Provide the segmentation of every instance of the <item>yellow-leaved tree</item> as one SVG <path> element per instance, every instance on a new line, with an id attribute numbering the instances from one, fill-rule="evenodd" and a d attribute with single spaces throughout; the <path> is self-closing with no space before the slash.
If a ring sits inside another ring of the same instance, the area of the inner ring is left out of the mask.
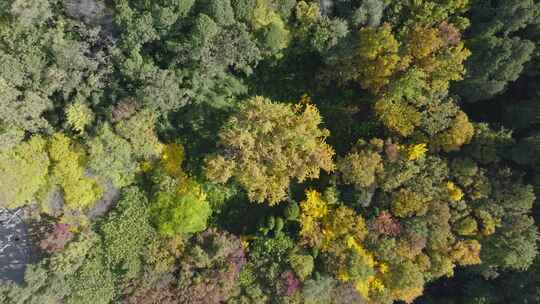
<path id="1" fill-rule="evenodd" d="M 96 178 L 91 177 L 86 174 L 85 169 L 86 158 L 83 150 L 79 147 L 68 137 L 61 133 L 56 133 L 52 138 L 50 142 L 48 151 L 52 164 L 52 170 L 53 182 L 57 184 L 63 189 L 65 204 L 72 209 L 84 209 L 92 206 L 100 197 L 102 193 L 102 189 Z"/>
<path id="2" fill-rule="evenodd" d="M 287 190 L 291 181 L 296 180 L 302 182 L 310 178 L 318 178 L 321 169 L 330 172 L 334 170 L 333 156 L 335 151 L 325 142 L 330 131 L 319 127 L 322 119 L 316 107 L 312 104 L 294 105 L 273 102 L 266 98 L 257 96 L 247 100 L 236 114 L 232 116 L 219 133 L 220 140 L 218 152 L 206 158 L 206 176 L 211 180 L 224 183 L 232 177 L 246 189 L 250 201 L 261 203 L 267 200 L 270 205 L 277 204 L 287 196 Z"/>

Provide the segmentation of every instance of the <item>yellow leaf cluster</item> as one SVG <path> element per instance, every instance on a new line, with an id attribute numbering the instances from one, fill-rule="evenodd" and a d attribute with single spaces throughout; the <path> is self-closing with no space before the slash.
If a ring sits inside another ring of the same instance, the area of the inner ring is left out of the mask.
<path id="1" fill-rule="evenodd" d="M 388 266 L 382 263 L 380 264 L 375 260 L 374 255 L 363 248 L 363 246 L 357 243 L 353 237 L 349 237 L 346 242 L 348 248 L 353 249 L 362 259 L 365 264 L 374 269 L 378 267 L 379 272 L 382 274 L 388 271 Z M 363 297 L 368 298 L 370 293 L 374 291 L 378 292 L 382 292 L 385 288 L 384 284 L 383 284 L 381 279 L 376 276 L 378 275 L 371 275 L 366 279 L 355 282 L 355 288 Z M 348 281 L 349 277 L 346 270 L 341 270 L 339 278 L 343 281 Z"/>
<path id="2" fill-rule="evenodd" d="M 300 219 L 301 227 L 300 235 L 306 238 L 311 238 L 319 224 L 318 221 L 322 218 L 328 213 L 328 209 L 327 204 L 322 197 L 320 193 L 314 190 L 308 190 L 306 193 L 306 200 L 300 203 L 301 213 Z M 322 231 L 326 236 L 329 232 L 327 231 Z"/>
<path id="3" fill-rule="evenodd" d="M 453 201 L 459 201 L 463 198 L 464 194 L 460 188 L 453 183 L 454 182 L 449 181 L 446 185 L 449 192 L 449 198 Z"/>
<path id="4" fill-rule="evenodd" d="M 322 118 L 316 107 L 311 104 L 302 105 L 298 103 L 294 105 L 273 102 L 266 97 L 256 96 L 244 103 L 239 111 L 231 117 L 225 127 L 219 133 L 221 149 L 217 153 L 206 158 L 205 174 L 208 178 L 216 182 L 225 183 L 231 176 L 244 187 L 250 201 L 274 205 L 282 202 L 287 195 L 287 187 L 293 179 L 301 182 L 311 178 L 318 178 L 321 169 L 330 172 L 336 168 L 333 161 L 334 149 L 326 143 L 326 139 L 329 135 L 329 130 L 318 127 L 322 122 Z"/>
<path id="5" fill-rule="evenodd" d="M 408 160 L 413 161 L 418 160 L 424 158 L 427 151 L 428 151 L 426 143 L 420 143 L 422 144 L 417 144 L 409 146 L 407 150 L 407 152 Z"/>
<path id="6" fill-rule="evenodd" d="M 358 51 L 359 75 L 358 80 L 363 88 L 370 90 L 375 93 L 379 92 L 384 86 L 388 84 L 398 65 L 400 58 L 398 55 L 399 43 L 392 34 L 391 26 L 386 24 L 379 28 L 375 28 L 367 27 L 360 30 L 359 35 L 360 45 Z"/>
<path id="7" fill-rule="evenodd" d="M 347 245 L 346 241 L 350 236 L 359 242 L 365 238 L 367 231 L 365 220 L 352 209 L 344 206 L 340 206 L 336 208 L 332 208 L 319 192 L 309 189 L 306 193 L 306 200 L 300 203 L 301 212 L 300 217 L 301 235 L 304 243 L 320 249 L 325 252 L 341 252 Z"/>
<path id="8" fill-rule="evenodd" d="M 94 120 L 94 115 L 90 108 L 86 104 L 82 102 L 76 102 L 69 105 L 66 109 L 66 117 L 68 122 L 76 132 L 80 133 L 84 132 L 84 129 Z"/>
<path id="9" fill-rule="evenodd" d="M 354 278 L 344 262 L 335 271 L 339 280 L 346 282 L 352 282 L 358 292 L 366 298 L 373 292 L 382 292 L 385 288 L 381 276 L 390 271 L 387 264 L 377 262 L 374 255 L 363 247 L 361 243 L 367 233 L 366 221 L 352 209 L 344 206 L 334 208 L 325 201 L 323 196 L 319 192 L 312 190 L 306 191 L 306 200 L 300 203 L 302 213 L 300 217 L 301 230 L 300 235 L 315 247 L 339 260 L 344 259 L 346 255 L 351 254 L 351 250 L 358 256 L 362 265 L 374 270 L 374 274 L 361 279 Z"/>
<path id="10" fill-rule="evenodd" d="M 303 94 L 300 98 L 299 100 L 299 104 L 304 105 L 304 106 L 309 104 L 313 104 L 313 102 L 311 98 L 308 94 Z"/>
<path id="11" fill-rule="evenodd" d="M 160 164 L 168 175 L 174 178 L 177 184 L 176 193 L 179 194 L 191 194 L 196 196 L 198 200 L 205 201 L 206 199 L 206 194 L 199 183 L 192 178 L 183 170 L 182 165 L 184 158 L 184 149 L 182 145 L 178 143 L 170 143 L 168 144 L 161 145 L 162 149 Z M 151 171 L 152 164 L 151 162 L 142 162 L 143 170 Z"/>
<path id="12" fill-rule="evenodd" d="M 462 145 L 469 143 L 472 138 L 474 134 L 474 127 L 470 121 L 468 117 L 463 111 L 459 111 L 453 121 L 451 127 L 436 138 L 435 137 L 434 145 L 441 148 L 446 152 L 456 151 L 460 149 Z"/>
<path id="13" fill-rule="evenodd" d="M 96 179 L 86 176 L 84 169 L 84 153 L 75 146 L 71 139 L 61 133 L 57 133 L 53 137 L 50 143 L 49 150 L 49 155 L 54 164 L 53 169 L 53 174 L 57 182 L 64 189 L 64 198 L 68 207 L 76 209 L 81 209 L 89 207 L 99 199 L 103 191 Z"/>
<path id="14" fill-rule="evenodd" d="M 267 1 L 261 0 L 257 0 L 255 7 L 252 13 L 252 25 L 255 29 L 259 29 L 267 26 L 273 22 L 276 18 L 280 17 L 268 6 Z"/>
<path id="15" fill-rule="evenodd" d="M 403 136 L 408 136 L 412 134 L 416 127 L 420 125 L 422 115 L 415 107 L 403 102 L 396 101 L 386 98 L 380 98 L 375 104 L 374 110 L 378 117 L 383 123 L 387 127 Z"/>
<path id="16" fill-rule="evenodd" d="M 370 276 L 367 280 L 357 282 L 355 285 L 355 288 L 359 294 L 361 294 L 364 298 L 368 298 L 370 293 L 374 292 L 381 292 L 385 290 L 385 286 L 382 282 L 382 280 L 374 276 Z"/>
<path id="17" fill-rule="evenodd" d="M 142 172 L 146 173 L 150 171 L 153 167 L 153 163 L 151 161 L 145 160 L 140 163 L 140 168 Z"/>
<path id="18" fill-rule="evenodd" d="M 388 265 L 384 263 L 380 263 L 379 265 L 379 269 L 378 269 L 381 274 L 385 274 L 388 273 L 389 269 Z"/>
<path id="19" fill-rule="evenodd" d="M 306 193 L 306 200 L 302 202 L 300 206 L 303 214 L 310 217 L 315 219 L 319 219 L 323 217 L 328 213 L 328 209 L 327 204 L 322 197 L 320 193 L 314 190 L 308 190 Z"/>
<path id="20" fill-rule="evenodd" d="M 458 263 L 463 266 L 470 265 L 476 265 L 481 263 L 480 253 L 481 251 L 481 244 L 476 240 L 464 240 L 458 242 L 454 247 L 452 253 L 452 258 Z"/>
<path id="21" fill-rule="evenodd" d="M 306 1 L 299 1 L 297 4 L 295 9 L 296 17 L 300 22 L 308 23 L 312 23 L 314 22 L 321 17 L 321 14 L 320 9 L 318 4 L 314 2 L 307 3 Z"/>
<path id="22" fill-rule="evenodd" d="M 174 177 L 179 178 L 184 178 L 185 174 L 182 168 L 182 163 L 184 159 L 184 150 L 182 145 L 176 143 L 172 143 L 164 146 L 163 148 L 161 162 L 164 168 L 168 174 Z"/>
<path id="23" fill-rule="evenodd" d="M 360 244 L 358 244 L 356 240 L 355 240 L 352 236 L 347 239 L 346 243 L 348 248 L 352 249 L 359 254 L 367 265 L 373 268 L 374 268 L 376 264 L 374 256 L 370 253 L 365 250 Z"/>
<path id="24" fill-rule="evenodd" d="M 34 136 L 29 140 L 10 149 L 0 150 L 0 205 L 10 208 L 16 208 L 31 200 L 47 183 L 47 178 L 49 167 L 49 159 L 45 150 L 46 142 L 42 137 Z"/>
<path id="25" fill-rule="evenodd" d="M 481 228 L 480 231 L 482 235 L 487 236 L 491 235 L 495 233 L 496 227 L 500 225 L 501 219 L 499 218 L 494 218 L 489 212 L 482 210 L 477 210 L 475 213 L 476 217 L 480 220 L 481 224 Z"/>
<path id="26" fill-rule="evenodd" d="M 426 27 L 415 25 L 409 33 L 408 46 L 408 54 L 417 60 L 425 59 L 432 54 L 441 48 L 443 44 L 442 40 L 439 34 L 438 29 Z M 426 67 L 429 72 L 429 64 L 423 64 L 423 67 Z"/>

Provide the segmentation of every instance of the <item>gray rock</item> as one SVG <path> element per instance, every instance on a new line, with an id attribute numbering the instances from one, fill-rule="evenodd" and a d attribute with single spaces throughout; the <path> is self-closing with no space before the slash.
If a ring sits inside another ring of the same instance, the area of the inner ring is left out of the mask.
<path id="1" fill-rule="evenodd" d="M 32 243 L 28 236 L 28 231 L 26 225 L 21 217 L 22 209 L 12 210 L 0 208 L 0 282 L 8 281 L 20 284 L 24 282 L 24 275 L 26 270 L 26 266 L 30 261 L 30 257 L 32 250 Z"/>

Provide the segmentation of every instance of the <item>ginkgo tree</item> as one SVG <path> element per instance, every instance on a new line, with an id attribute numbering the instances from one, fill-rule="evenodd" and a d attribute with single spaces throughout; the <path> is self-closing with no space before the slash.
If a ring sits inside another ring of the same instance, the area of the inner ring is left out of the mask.
<path id="1" fill-rule="evenodd" d="M 250 200 L 261 203 L 267 200 L 271 206 L 285 199 L 289 185 L 295 179 L 301 182 L 307 179 L 319 177 L 321 169 L 330 172 L 334 170 L 333 156 L 335 151 L 324 141 L 329 134 L 328 130 L 318 127 L 323 121 L 316 107 L 310 103 L 303 105 L 296 105 L 277 103 L 261 96 L 255 96 L 246 101 L 224 126 L 219 134 L 218 153 L 207 158 L 206 163 L 206 174 L 209 179 L 222 183 L 226 182 L 232 177 L 245 188 Z"/>

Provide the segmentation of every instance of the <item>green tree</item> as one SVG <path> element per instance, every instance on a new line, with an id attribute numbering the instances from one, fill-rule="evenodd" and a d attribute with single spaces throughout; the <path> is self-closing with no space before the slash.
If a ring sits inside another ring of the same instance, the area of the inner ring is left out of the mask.
<path id="1" fill-rule="evenodd" d="M 129 279 L 137 277 L 142 270 L 142 263 L 141 258 L 148 243 L 149 238 L 153 235 L 154 230 L 150 224 L 148 200 L 142 191 L 135 187 L 130 187 L 122 191 L 122 196 L 118 202 L 118 205 L 99 226 L 99 231 L 103 239 L 105 256 L 112 270 L 120 274 L 125 278 Z"/>
<path id="2" fill-rule="evenodd" d="M 155 126 L 157 121 L 157 115 L 147 110 L 141 110 L 132 116 L 124 120 L 119 121 L 114 127 L 116 133 L 129 142 L 133 150 L 133 154 L 138 158 L 149 159 L 158 155 L 161 151 L 161 146 L 155 130 Z"/>
<path id="3" fill-rule="evenodd" d="M 0 36 L 0 61 L 3 65 L 0 69 L 0 92 L 3 97 L 0 104 L 0 146 L 5 147 L 11 146 L 22 140 L 26 132 L 34 133 L 51 130 L 51 123 L 55 124 L 62 109 L 55 113 L 47 113 L 56 107 L 61 107 L 74 100 L 92 100 L 99 103 L 101 91 L 111 72 L 110 59 L 103 53 L 109 51 L 110 44 L 104 43 L 98 36 L 98 32 L 90 30 L 84 23 L 68 22 L 62 16 L 53 16 L 55 6 L 49 1 L 34 0 L 30 2 L 18 1 L 4 1 L 5 6 L 2 10 L 2 28 Z M 54 25 L 48 21 L 55 19 Z"/>
<path id="4" fill-rule="evenodd" d="M 359 189 L 371 187 L 376 181 L 377 174 L 381 173 L 383 170 L 382 156 L 378 153 L 382 151 L 382 142 L 373 141 L 368 144 L 360 140 L 346 156 L 338 161 L 337 169 L 342 175 L 344 183 L 354 185 Z"/>
<path id="5" fill-rule="evenodd" d="M 519 37 L 518 31 L 534 21 L 538 8 L 538 4 L 531 0 L 511 0 L 498 3 L 487 1 L 471 1 L 471 16 L 472 20 L 471 35 L 468 45 L 472 52 L 472 56 L 467 62 L 466 66 L 468 73 L 465 81 L 455 84 L 455 90 L 468 102 L 474 102 L 489 99 L 501 93 L 506 89 L 508 84 L 516 80 L 522 71 L 524 64 L 530 60 L 535 47 L 531 41 Z"/>
<path id="6" fill-rule="evenodd" d="M 490 206 L 499 206 L 495 210 L 491 209 L 491 213 L 500 220 L 500 226 L 495 233 L 483 242 L 482 259 L 484 262 L 483 266 L 503 269 L 525 270 L 532 264 L 538 252 L 537 242 L 540 238 L 537 226 L 534 224 L 534 220 L 529 214 L 535 200 L 535 195 L 532 186 L 524 184 L 519 176 L 508 169 L 501 168 L 489 178 L 493 186 L 493 192 L 489 199 Z"/>
<path id="7" fill-rule="evenodd" d="M 321 53 L 326 52 L 336 46 L 341 39 L 345 37 L 348 33 L 348 28 L 346 23 L 344 20 L 336 19 L 331 19 L 327 17 L 322 17 L 314 26 L 313 35 L 310 40 L 310 43 L 315 50 Z"/>
<path id="8" fill-rule="evenodd" d="M 398 217 L 409 217 L 415 215 L 423 215 L 427 210 L 427 203 L 423 197 L 412 191 L 408 189 L 404 188 L 395 193 L 392 205 L 392 213 Z"/>
<path id="9" fill-rule="evenodd" d="M 11 75 L 2 71 L 0 75 L 0 93 L 4 96 L 0 101 L 0 107 L 2 110 L 0 113 L 0 143 L 3 148 L 8 148 L 14 146 L 24 138 L 24 131 L 37 132 L 50 126 L 42 116 L 44 112 L 52 107 L 52 102 L 43 96 L 32 92 L 24 93 L 16 89 L 18 78 L 12 78 L 9 83 L 3 77 Z M 23 69 L 24 67 L 13 64 L 11 69 Z M 19 84 L 22 84 L 22 79 L 20 79 Z M 18 77 L 24 77 L 22 74 Z"/>
<path id="10" fill-rule="evenodd" d="M 69 138 L 61 133 L 56 133 L 52 138 L 48 146 L 48 153 L 52 163 L 52 173 L 53 183 L 61 186 L 64 193 L 64 199 L 66 204 L 69 208 L 82 210 L 88 208 L 100 198 L 102 193 L 102 188 L 96 179 L 87 176 L 85 172 L 86 158 L 80 147 Z"/>
<path id="11" fill-rule="evenodd" d="M 503 121 L 505 125 L 511 127 L 516 130 L 525 130 L 536 125 L 540 123 L 540 104 L 539 100 L 540 96 L 540 92 L 535 92 L 533 96 L 529 99 L 525 100 L 518 100 L 518 102 L 514 104 L 508 104 L 505 109 L 504 114 Z"/>
<path id="12" fill-rule="evenodd" d="M 380 25 L 383 15 L 384 10 L 388 4 L 383 1 L 369 0 L 364 0 L 361 4 L 353 13 L 351 17 L 353 24 L 363 26 L 376 27 Z"/>
<path id="13" fill-rule="evenodd" d="M 390 2 L 387 9 L 388 10 L 387 17 L 393 24 L 400 25 L 407 25 L 411 23 L 419 23 L 429 25 L 438 24 L 446 20 L 468 24 L 468 20 L 464 20 L 459 15 L 468 10 L 470 0 L 450 0 L 442 3 L 434 0 L 420 0 L 422 1 L 406 2 Z"/>
<path id="14" fill-rule="evenodd" d="M 220 0 L 201 0 L 197 2 L 200 7 L 199 11 L 211 17 L 217 24 L 225 26 L 231 24 L 235 21 L 234 18 L 234 12 L 230 0 L 218 1 Z"/>
<path id="15" fill-rule="evenodd" d="M 134 92 L 138 102 L 161 116 L 180 109 L 186 105 L 203 103 L 215 107 L 229 106 L 236 95 L 247 93 L 247 88 L 239 79 L 238 71 L 249 74 L 263 55 L 272 56 L 267 52 L 260 52 L 267 40 L 274 37 L 273 32 L 266 29 L 257 29 L 257 35 L 249 31 L 247 25 L 237 20 L 230 2 L 213 0 L 150 3 L 138 4 L 126 0 L 117 2 L 115 18 L 122 32 L 122 38 L 119 44 L 119 53 L 120 71 L 125 77 L 129 85 L 136 88 Z M 272 44 L 268 47 L 281 47 L 281 43 Z"/>
<path id="16" fill-rule="evenodd" d="M 114 276 L 107 266 L 106 259 L 103 252 L 99 247 L 95 247 L 89 250 L 88 255 L 86 259 L 74 275 L 66 279 L 66 284 L 71 288 L 71 293 L 64 299 L 65 303 L 74 304 L 89 304 L 93 303 L 104 304 L 110 303 L 116 296 L 117 291 L 114 284 Z"/>
<path id="17" fill-rule="evenodd" d="M 531 134 L 531 135 L 522 139 L 512 148 L 511 153 L 512 160 L 513 160 L 519 164 L 528 165 L 537 165 L 540 161 L 540 134 Z"/>
<path id="18" fill-rule="evenodd" d="M 121 188 L 130 184 L 134 181 L 135 175 L 139 169 L 139 165 L 135 159 L 130 143 L 116 134 L 109 125 L 104 125 L 99 128 L 97 136 L 88 141 L 89 152 L 88 166 L 92 171 L 100 176 L 110 179 L 116 187 Z"/>
<path id="19" fill-rule="evenodd" d="M 314 260 L 311 255 L 301 254 L 291 254 L 289 257 L 289 262 L 291 266 L 300 279 L 304 281 L 310 276 L 313 271 L 314 267 Z"/>
<path id="20" fill-rule="evenodd" d="M 482 164 L 489 164 L 498 162 L 505 158 L 509 150 L 514 144 L 514 140 L 512 137 L 512 131 L 504 128 L 497 130 L 493 129 L 487 123 L 480 123 L 475 125 L 475 131 L 470 143 L 464 147 L 464 153 L 470 155 L 473 159 Z"/>
<path id="21" fill-rule="evenodd" d="M 211 228 L 194 237 L 188 246 L 186 251 L 181 260 L 180 281 L 177 299 L 178 303 L 218 303 L 226 301 L 235 294 L 236 281 L 242 268 L 246 262 L 240 240 L 232 234 Z"/>
<path id="22" fill-rule="evenodd" d="M 120 274 L 126 279 L 136 278 L 142 272 L 142 256 L 150 238 L 154 232 L 150 222 L 147 199 L 143 192 L 134 186 L 123 190 L 121 199 L 119 200 L 118 205 L 99 226 L 99 230 L 102 235 L 105 257 L 112 270 Z"/>
<path id="23" fill-rule="evenodd" d="M 172 236 L 176 234 L 187 234 L 199 232 L 205 230 L 207 226 L 207 220 L 211 213 L 210 205 L 203 196 L 194 192 L 175 194 L 161 192 L 156 195 L 155 200 L 151 202 L 151 207 L 152 220 L 159 232 L 165 235 Z"/>
<path id="24" fill-rule="evenodd" d="M 513 217 L 505 220 L 504 227 L 491 238 L 485 242 L 484 249 L 482 252 L 482 258 L 485 262 L 485 266 L 499 267 L 501 270 L 508 269 L 522 271 L 527 270 L 538 254 L 537 242 L 540 238 L 538 231 L 533 219 L 524 215 L 523 216 Z"/>
<path id="25" fill-rule="evenodd" d="M 35 199 L 39 191 L 44 189 L 47 185 L 49 170 L 50 160 L 46 150 L 47 145 L 46 140 L 37 136 L 35 136 L 26 142 L 21 143 L 10 149 L 4 150 L 0 150 L 0 206 L 11 208 L 19 207 L 30 202 Z"/>

